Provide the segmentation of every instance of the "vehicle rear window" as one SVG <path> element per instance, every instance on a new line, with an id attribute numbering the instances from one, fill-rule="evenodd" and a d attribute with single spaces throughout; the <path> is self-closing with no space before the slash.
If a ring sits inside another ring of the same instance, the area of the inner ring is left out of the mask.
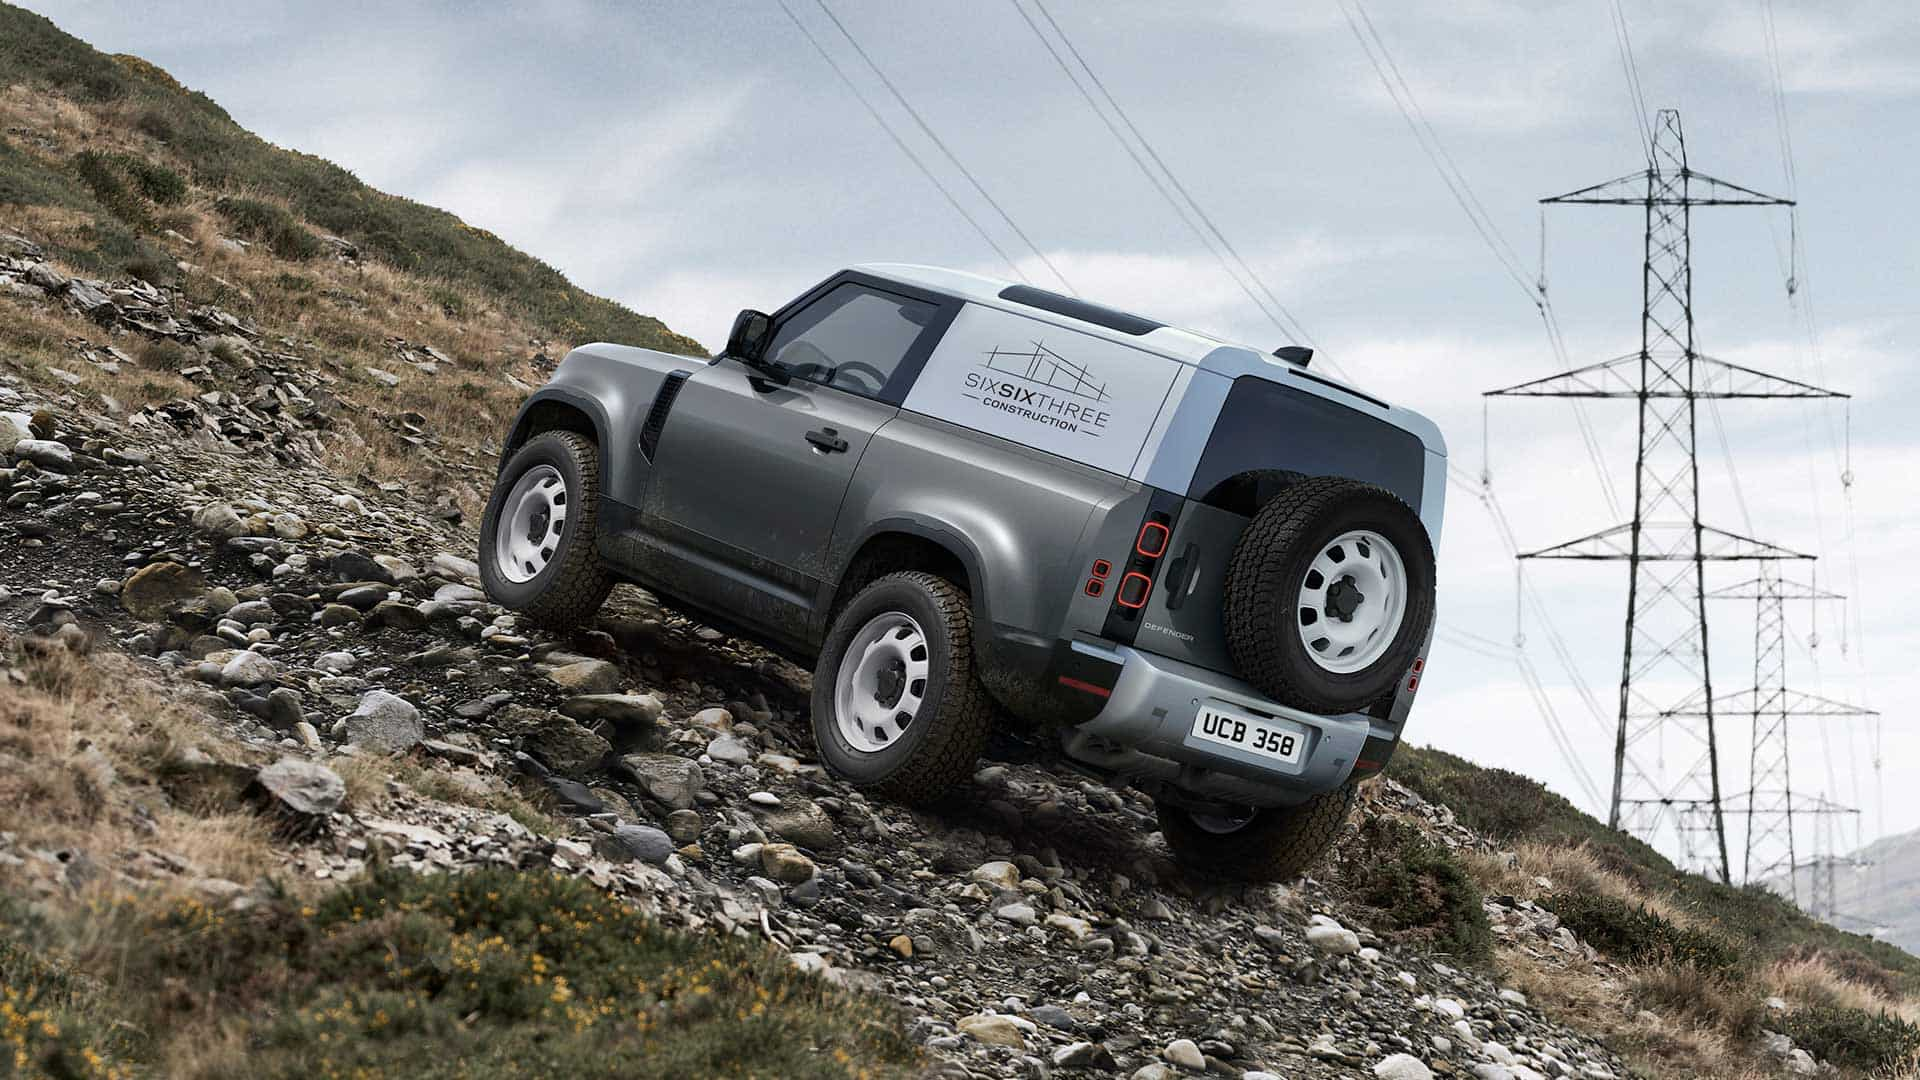
<path id="1" fill-rule="evenodd" d="M 1289 478 L 1287 474 L 1341 476 L 1376 484 L 1394 493 L 1418 513 L 1425 465 L 1424 448 L 1417 436 L 1360 410 L 1253 376 L 1235 379 L 1195 472 L 1188 496 L 1229 511 L 1250 515 Z"/>
<path id="2" fill-rule="evenodd" d="M 1072 318 L 1108 329 L 1137 336 L 1162 328 L 1164 324 L 1135 315 L 1026 285 L 1016 285 L 1005 288 L 998 294 L 999 298 Z"/>

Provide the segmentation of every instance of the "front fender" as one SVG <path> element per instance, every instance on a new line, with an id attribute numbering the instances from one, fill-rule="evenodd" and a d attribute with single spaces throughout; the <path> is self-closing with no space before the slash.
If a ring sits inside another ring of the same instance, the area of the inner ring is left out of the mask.
<path id="1" fill-rule="evenodd" d="M 547 384 L 535 392 L 521 408 L 503 453 L 503 459 L 541 427 L 568 426 L 551 422 L 550 410 L 557 407 L 573 410 L 587 418 L 600 449 L 602 496 L 633 507 L 642 505 L 651 467 L 638 452 L 640 428 L 662 382 L 670 371 L 700 367 L 700 359 L 611 344 L 598 343 L 579 347 L 568 353 Z"/>

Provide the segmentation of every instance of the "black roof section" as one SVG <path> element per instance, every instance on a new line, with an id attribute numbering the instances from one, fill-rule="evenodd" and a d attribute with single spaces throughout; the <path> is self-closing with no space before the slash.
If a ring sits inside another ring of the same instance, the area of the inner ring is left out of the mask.
<path id="1" fill-rule="evenodd" d="M 998 293 L 999 298 L 1072 318 L 1108 329 L 1137 336 L 1162 328 L 1165 324 L 1124 312 L 1027 285 L 1012 285 Z"/>

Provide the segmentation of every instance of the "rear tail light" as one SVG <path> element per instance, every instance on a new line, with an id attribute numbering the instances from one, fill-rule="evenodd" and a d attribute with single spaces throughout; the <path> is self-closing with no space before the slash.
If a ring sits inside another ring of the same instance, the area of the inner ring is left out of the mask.
<path id="1" fill-rule="evenodd" d="M 1149 520 L 1142 527 L 1136 541 L 1136 553 L 1150 559 L 1156 559 L 1165 553 L 1170 537 L 1170 528 L 1162 522 Z"/>
<path id="2" fill-rule="evenodd" d="M 1146 574 L 1138 572 L 1129 572 L 1121 581 L 1116 601 L 1120 606 L 1132 609 L 1144 608 L 1152 589 L 1152 581 Z"/>

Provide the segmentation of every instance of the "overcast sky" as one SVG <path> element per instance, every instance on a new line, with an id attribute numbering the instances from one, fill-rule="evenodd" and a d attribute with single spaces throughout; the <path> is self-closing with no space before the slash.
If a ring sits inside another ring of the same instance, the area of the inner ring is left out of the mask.
<path id="1" fill-rule="evenodd" d="M 96 47 L 148 57 L 271 141 L 332 159 L 378 187 L 452 210 L 604 293 L 714 346 L 740 306 L 770 309 L 840 266 L 863 260 L 909 261 L 1013 272 L 891 142 L 773 0 L 697 3 L 303 4 L 251 0 L 168 10 L 120 0 L 27 0 Z M 1907 706 L 1920 692 L 1920 536 L 1915 529 L 1917 219 L 1906 202 L 1920 153 L 1920 25 L 1907 1 L 1774 0 L 1807 261 L 1798 270 L 1816 304 L 1817 356 L 1785 291 L 1789 223 L 1782 210 L 1704 209 L 1694 215 L 1695 299 L 1701 352 L 1853 391 L 1851 515 L 1842 496 L 1844 410 L 1788 401 L 1720 404 L 1746 513 L 1703 405 L 1701 494 L 1709 522 L 1821 555 L 1819 581 L 1855 598 L 1820 610 L 1816 651 L 1806 604 L 1793 608 L 1790 678 L 1800 689 L 1886 709 L 1882 821 L 1867 724 L 1804 720 L 1794 729 L 1796 787 L 1866 808 L 1865 834 L 1920 827 L 1920 739 Z M 1323 350 L 1365 388 L 1433 415 L 1469 474 L 1482 469 L 1481 390 L 1550 373 L 1555 364 L 1533 308 L 1473 230 L 1387 95 L 1333 0 L 1189 4 L 1159 0 L 1051 0 L 1051 11 L 1154 148 Z M 846 26 L 980 182 L 1076 289 L 1087 297 L 1269 348 L 1285 342 L 1145 179 L 1009 2 L 828 0 Z M 1367 10 L 1442 143 L 1532 277 L 1541 253 L 1538 198 L 1631 172 L 1641 161 L 1634 114 L 1606 0 L 1371 2 Z M 1480 504 L 1454 490 L 1441 548 L 1441 615 L 1453 635 L 1436 650 L 1408 736 L 1537 777 L 1602 816 L 1549 735 L 1511 660 L 1460 646 L 1462 632 L 1509 644 L 1515 637 L 1514 568 Z M 1786 193 L 1760 3 L 1622 1 L 1648 106 L 1681 108 L 1693 168 L 1763 191 Z M 1608 787 L 1625 596 L 1623 564 L 1534 563 L 1528 573 L 1600 708 L 1595 715 L 1529 614 L 1524 647 L 1594 784 Z M 1565 402 L 1501 402 L 1491 410 L 1490 470 L 1522 547 L 1540 547 L 1613 524 Z M 1637 348 L 1641 222 L 1637 209 L 1555 209 L 1547 223 L 1547 278 L 1576 363 Z M 803 21 L 1036 284 L 1059 283 L 893 102 L 814 0 L 788 0 Z M 1752 685 L 1751 603 L 1718 602 L 1712 626 L 1716 689 Z M 1633 403 L 1590 406 L 1612 483 L 1631 493 Z M 1746 787 L 1747 719 L 1724 718 L 1725 789 Z M 1684 765 L 1683 746 L 1644 746 L 1649 767 Z M 1710 568 L 1710 587 L 1752 576 L 1736 566 Z"/>

